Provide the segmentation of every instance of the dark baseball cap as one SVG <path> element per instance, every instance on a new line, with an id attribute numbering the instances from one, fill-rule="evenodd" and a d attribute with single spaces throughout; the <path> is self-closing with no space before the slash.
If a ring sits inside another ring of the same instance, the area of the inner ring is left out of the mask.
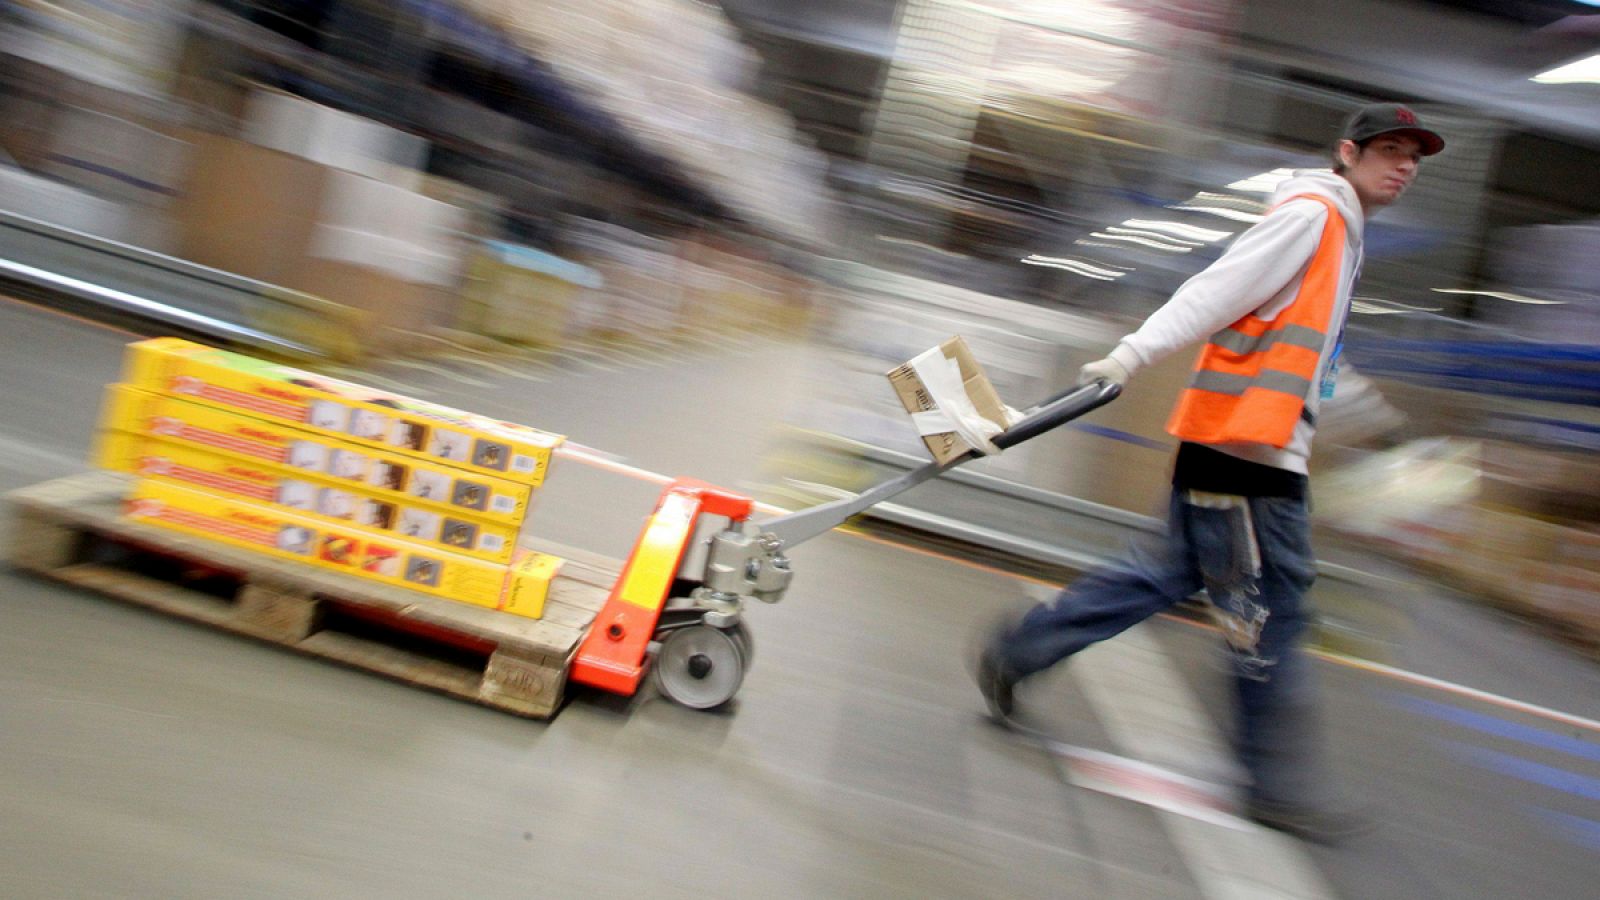
<path id="1" fill-rule="evenodd" d="M 1424 126 L 1415 112 L 1405 105 L 1389 103 L 1368 105 L 1359 109 L 1346 120 L 1341 138 L 1361 143 L 1383 134 L 1398 133 L 1410 136 L 1419 141 L 1422 155 L 1429 156 L 1436 154 L 1444 149 L 1445 143 L 1441 136 Z"/>

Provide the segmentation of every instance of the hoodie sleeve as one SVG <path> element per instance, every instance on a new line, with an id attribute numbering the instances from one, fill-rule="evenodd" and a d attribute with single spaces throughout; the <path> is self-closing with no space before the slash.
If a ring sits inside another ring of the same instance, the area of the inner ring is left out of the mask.
<path id="1" fill-rule="evenodd" d="M 1123 338 L 1109 356 L 1129 371 L 1129 375 L 1213 334 L 1267 303 L 1301 273 L 1316 251 L 1327 212 L 1319 203 L 1289 202 L 1240 235 L 1219 259 L 1184 283 L 1163 306 L 1151 315 L 1137 331 Z"/>

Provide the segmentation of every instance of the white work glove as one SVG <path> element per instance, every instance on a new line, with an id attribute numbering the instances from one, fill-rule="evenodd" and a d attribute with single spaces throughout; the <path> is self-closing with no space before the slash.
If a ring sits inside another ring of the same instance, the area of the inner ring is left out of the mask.
<path id="1" fill-rule="evenodd" d="M 1081 386 L 1097 380 L 1103 380 L 1122 387 L 1129 380 L 1130 374 L 1124 366 L 1113 358 L 1108 357 L 1083 365 L 1077 376 L 1076 384 Z"/>

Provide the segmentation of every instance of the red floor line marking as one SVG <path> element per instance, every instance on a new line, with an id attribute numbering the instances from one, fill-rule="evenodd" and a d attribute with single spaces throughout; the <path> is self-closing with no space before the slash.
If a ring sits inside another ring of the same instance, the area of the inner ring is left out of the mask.
<path id="1" fill-rule="evenodd" d="M 673 478 L 629 465 L 613 459 L 608 459 L 593 452 L 568 445 L 562 445 L 554 451 L 556 455 L 570 459 L 581 464 L 659 485 L 670 484 Z"/>
<path id="2" fill-rule="evenodd" d="M 1068 780 L 1080 787 L 1120 797 L 1160 809 L 1234 828 L 1248 827 L 1236 814 L 1224 791 L 1220 786 L 1148 763 L 1090 749 L 1052 742 L 1051 752 L 1061 758 Z"/>

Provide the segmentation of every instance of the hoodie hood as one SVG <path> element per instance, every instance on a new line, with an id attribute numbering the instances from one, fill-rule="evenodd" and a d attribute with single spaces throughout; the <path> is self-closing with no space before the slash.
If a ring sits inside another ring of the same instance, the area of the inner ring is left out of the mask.
<path id="1" fill-rule="evenodd" d="M 1346 179 L 1329 169 L 1297 170 L 1290 178 L 1281 183 L 1272 195 L 1269 206 L 1274 206 L 1298 194 L 1314 194 L 1332 200 L 1341 213 L 1354 243 L 1359 245 L 1364 231 L 1364 215 L 1354 189 Z"/>

